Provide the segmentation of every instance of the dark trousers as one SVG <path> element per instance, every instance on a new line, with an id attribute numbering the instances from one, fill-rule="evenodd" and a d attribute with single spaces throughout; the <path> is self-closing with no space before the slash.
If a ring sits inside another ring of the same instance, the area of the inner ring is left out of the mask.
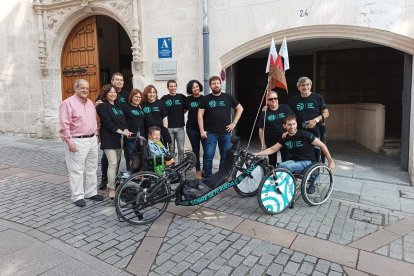
<path id="1" fill-rule="evenodd" d="M 189 139 L 192 149 L 192 150 L 196 157 L 196 161 L 197 160 L 195 165 L 196 171 L 200 171 L 201 170 L 200 157 L 200 143 L 203 148 L 203 152 L 204 151 L 205 141 L 204 139 L 201 139 L 201 136 L 199 130 L 192 129 L 186 128 L 187 135 Z"/>
<path id="2" fill-rule="evenodd" d="M 283 147 L 278 151 L 281 153 L 281 162 L 278 163 L 284 162 L 289 160 L 289 153 L 287 149 Z M 276 167 L 276 164 L 278 164 L 277 159 L 277 152 L 268 156 L 269 160 L 269 164 L 275 167 Z"/>

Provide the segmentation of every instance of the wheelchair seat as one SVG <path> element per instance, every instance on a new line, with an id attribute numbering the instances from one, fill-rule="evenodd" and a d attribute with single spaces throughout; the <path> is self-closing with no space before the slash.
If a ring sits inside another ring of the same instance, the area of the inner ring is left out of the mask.
<path id="1" fill-rule="evenodd" d="M 231 175 L 233 168 L 236 154 L 239 148 L 240 142 L 240 138 L 238 137 L 232 136 L 231 140 L 232 146 L 226 153 L 224 161 L 222 167 L 215 173 L 209 177 L 201 180 L 197 180 L 189 181 L 185 184 L 183 190 L 183 194 L 186 199 L 193 199 L 204 195 L 218 187 L 228 181 L 228 179 Z"/>

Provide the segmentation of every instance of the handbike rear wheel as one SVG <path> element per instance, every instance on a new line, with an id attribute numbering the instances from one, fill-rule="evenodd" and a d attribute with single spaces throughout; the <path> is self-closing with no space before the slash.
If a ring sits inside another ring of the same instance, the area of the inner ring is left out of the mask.
<path id="1" fill-rule="evenodd" d="M 325 164 L 321 163 L 316 163 L 308 167 L 302 180 L 301 189 L 301 193 L 304 200 L 307 204 L 311 206 L 315 206 L 320 205 L 327 201 L 330 196 L 332 192 L 334 183 L 333 180 L 333 176 L 331 171 Z M 313 183 L 313 188 L 312 185 L 312 181 Z"/>
<path id="2" fill-rule="evenodd" d="M 264 212 L 268 214 L 273 215 L 281 213 L 287 209 L 291 203 L 294 198 L 295 194 L 295 179 L 291 173 L 287 170 L 283 169 L 275 169 L 275 170 L 268 172 L 264 177 L 260 183 L 257 195 L 259 205 Z"/>
<path id="3" fill-rule="evenodd" d="M 159 175 L 152 172 L 140 172 L 133 175 L 118 187 L 114 200 L 117 214 L 119 218 L 129 223 L 137 225 L 141 225 L 149 223 L 160 217 L 166 209 L 170 201 L 169 194 L 170 196 L 170 187 L 164 183 L 161 183 L 162 177 Z"/>
<path id="4" fill-rule="evenodd" d="M 246 197 L 250 197 L 256 195 L 258 190 L 260 181 L 264 177 L 266 170 L 263 165 L 258 165 L 251 173 L 251 175 L 246 176 L 238 185 L 234 186 L 235 191 L 240 195 Z M 247 158 L 243 158 L 238 161 L 236 165 L 245 169 L 249 166 L 249 161 Z M 232 179 L 236 179 L 242 172 L 236 169 L 235 168 L 232 175 Z"/>

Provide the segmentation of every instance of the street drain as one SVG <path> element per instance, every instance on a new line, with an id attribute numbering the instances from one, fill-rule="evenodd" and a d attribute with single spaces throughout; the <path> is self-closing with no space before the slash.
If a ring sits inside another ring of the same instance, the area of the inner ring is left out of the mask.
<path id="1" fill-rule="evenodd" d="M 385 218 L 384 214 L 377 213 L 357 208 L 353 208 L 351 212 L 350 218 L 359 221 L 363 222 L 377 225 L 382 226 L 385 224 Z"/>

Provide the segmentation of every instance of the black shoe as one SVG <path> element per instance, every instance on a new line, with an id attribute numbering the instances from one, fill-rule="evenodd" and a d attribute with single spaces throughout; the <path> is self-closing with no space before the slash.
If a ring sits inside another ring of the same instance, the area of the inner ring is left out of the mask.
<path id="1" fill-rule="evenodd" d="M 79 207 L 85 207 L 86 205 L 85 201 L 83 200 L 85 199 L 80 199 L 76 201 L 74 201 L 74 204 Z"/>
<path id="2" fill-rule="evenodd" d="M 316 189 L 315 184 L 310 184 L 308 188 L 307 189 L 307 194 L 311 194 L 315 193 Z"/>
<path id="3" fill-rule="evenodd" d="M 95 201 L 103 201 L 104 197 L 101 195 L 97 194 L 91 197 L 85 199 L 87 199 Z"/>
<path id="4" fill-rule="evenodd" d="M 102 177 L 101 182 L 98 188 L 100 190 L 105 190 L 107 187 L 108 182 L 108 178 L 106 177 Z"/>

